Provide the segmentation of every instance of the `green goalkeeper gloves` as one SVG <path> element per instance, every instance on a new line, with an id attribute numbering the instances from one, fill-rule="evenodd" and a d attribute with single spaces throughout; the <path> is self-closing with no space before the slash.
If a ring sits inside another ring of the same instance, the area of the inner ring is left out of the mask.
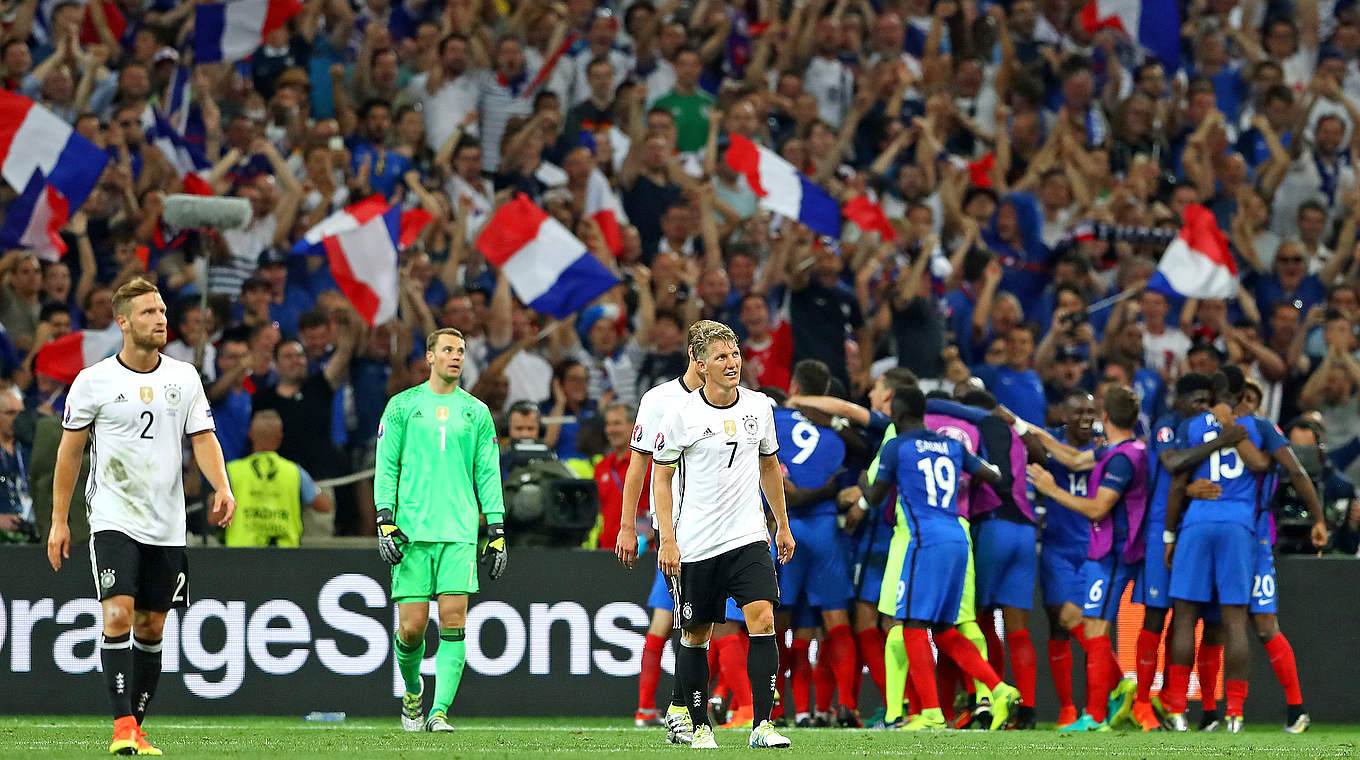
<path id="1" fill-rule="evenodd" d="M 508 565 L 508 558 L 505 534 L 503 523 L 487 523 L 487 541 L 482 552 L 481 563 L 488 567 L 489 576 L 491 580 L 498 580 L 504 573 Z"/>
<path id="2" fill-rule="evenodd" d="M 378 546 L 380 557 L 390 565 L 396 565 L 403 559 L 404 554 L 401 548 L 409 539 L 394 522 L 394 515 L 390 509 L 378 510 L 377 517 Z"/>

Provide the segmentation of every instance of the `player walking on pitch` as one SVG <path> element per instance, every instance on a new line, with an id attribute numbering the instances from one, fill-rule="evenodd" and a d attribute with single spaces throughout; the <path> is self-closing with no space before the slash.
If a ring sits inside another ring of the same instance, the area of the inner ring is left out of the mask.
<path id="1" fill-rule="evenodd" d="M 717 748 L 706 711 L 709 674 L 706 652 L 714 623 L 726 622 L 726 597 L 731 596 L 741 608 L 750 637 L 748 672 L 753 694 L 753 730 L 748 741 L 751 747 L 788 747 L 790 740 L 776 732 L 769 718 L 773 704 L 778 661 L 773 608 L 779 597 L 778 580 L 769 547 L 761 494 L 767 499 L 777 524 L 775 543 L 781 563 L 791 559 L 795 546 L 786 511 L 772 406 L 765 394 L 738 388 L 742 360 L 735 333 L 727 326 L 717 325 L 705 331 L 693 355 L 705 380 L 704 386 L 669 411 L 656 438 L 652 492 L 658 516 L 660 570 L 677 580 L 679 605 L 676 611 L 682 632 L 675 667 L 695 729 L 691 747 Z M 678 498 L 672 495 L 672 481 L 678 479 Z"/>
<path id="2" fill-rule="evenodd" d="M 405 685 L 401 717 L 404 731 L 453 731 L 446 714 L 456 694 L 465 665 L 465 625 L 468 594 L 478 591 L 477 548 L 480 517 L 486 517 L 488 542 L 480 554 L 492 580 L 500 579 L 508 564 L 503 523 L 504 511 L 495 428 L 487 406 L 458 386 L 466 344 L 460 331 L 445 327 L 430 334 L 426 341 L 426 359 L 432 369 L 429 381 L 392 397 L 386 406 L 379 426 L 374 490 L 380 555 L 392 566 L 392 598 L 398 607 L 398 628 L 394 643 L 395 657 Z M 440 643 L 436 658 L 435 694 L 428 720 L 423 717 L 424 683 L 420 673 L 431 599 L 437 600 Z"/>
<path id="3" fill-rule="evenodd" d="M 119 288 L 113 299 L 115 317 L 124 337 L 121 351 L 79 372 L 67 397 L 53 483 L 53 510 L 47 550 L 54 571 L 70 556 L 69 508 L 85 445 L 93 438 L 86 497 L 91 535 L 91 562 L 104 625 L 99 655 L 114 718 L 111 754 L 162 755 L 150 742 L 140 728 L 161 674 L 162 637 L 167 610 L 187 607 L 188 589 L 185 507 L 182 486 L 182 436 L 189 436 L 198 466 L 215 490 L 210 519 L 219 526 L 229 525 L 236 509 L 207 399 L 195 366 L 160 354 L 167 340 L 166 306 L 155 286 L 138 277 Z"/>

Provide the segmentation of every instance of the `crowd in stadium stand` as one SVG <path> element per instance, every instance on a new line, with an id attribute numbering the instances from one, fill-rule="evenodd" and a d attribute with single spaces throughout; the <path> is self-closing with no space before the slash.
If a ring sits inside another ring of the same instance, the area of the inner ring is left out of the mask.
<path id="1" fill-rule="evenodd" d="M 503 419 L 504 439 L 536 438 L 599 487 L 606 512 L 617 507 L 633 405 L 648 388 L 685 371 L 685 328 L 700 317 L 728 323 L 742 337 L 748 386 L 787 388 L 794 361 L 825 361 L 845 398 L 861 398 L 888 367 L 908 367 L 932 391 L 976 379 L 1027 423 L 1055 425 L 1054 406 L 1072 389 L 1121 382 L 1137 389 L 1147 430 L 1180 374 L 1236 363 L 1256 382 L 1260 413 L 1283 427 L 1308 419 L 1334 473 L 1360 483 L 1360 256 L 1356 256 L 1360 206 L 1360 5 L 1348 0 L 1208 0 L 1180 4 L 1180 47 L 1158 57 L 1072 0 L 633 0 L 309 0 L 243 61 L 193 64 L 195 2 L 23 0 L 6 5 L 0 28 L 2 87 L 39 103 L 108 153 L 98 185 L 61 232 L 68 253 L 54 261 L 17 248 L 0 257 L 0 366 L 14 393 L 0 396 L 0 531 L 20 541 L 40 488 L 24 485 L 42 420 L 60 415 L 64 387 L 32 366 L 42 345 L 71 331 L 114 331 L 111 291 L 135 276 L 153 278 L 167 298 L 174 338 L 165 353 L 199 363 L 228 461 L 247 455 L 252 412 L 277 409 L 284 425 L 278 452 L 321 481 L 371 467 L 378 419 L 388 396 L 428 377 L 423 336 L 441 326 L 468 336 L 462 384 Z M 494 209 L 521 192 L 570 229 L 623 283 L 557 327 L 524 306 L 475 245 Z M 304 232 L 332 214 L 374 194 L 435 219 L 400 256 L 400 318 L 369 327 L 338 288 L 325 258 L 291 253 Z M 769 212 L 724 155 L 737 137 L 771 148 L 842 203 L 864 196 L 891 225 L 872 232 L 850 222 L 833 238 Z M 183 191 L 183 177 L 145 136 L 147 107 L 165 111 L 186 71 L 191 95 L 174 117 L 213 166 L 202 174 L 215 193 L 250 201 L 250 225 L 218 233 L 169 230 L 160 218 L 166 194 Z M 1188 300 L 1144 287 L 1190 203 L 1208 207 L 1232 247 L 1241 289 L 1229 300 Z M 371 485 L 362 481 L 335 505 L 336 534 L 373 532 Z M 1335 539 L 1354 553 L 1360 509 L 1353 509 Z M 593 416 L 609 441 L 577 446 Z M 614 547 L 607 519 L 597 545 Z M 23 187 L 0 190 L 4 209 Z"/>

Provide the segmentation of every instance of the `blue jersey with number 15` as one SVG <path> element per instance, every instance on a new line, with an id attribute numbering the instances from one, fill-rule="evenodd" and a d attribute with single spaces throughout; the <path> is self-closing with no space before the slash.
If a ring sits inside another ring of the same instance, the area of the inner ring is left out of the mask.
<path id="1" fill-rule="evenodd" d="M 1182 524 L 1202 522 L 1233 522 L 1253 529 L 1255 522 L 1257 487 L 1256 474 L 1248 470 L 1235 447 L 1216 450 L 1196 468 L 1190 480 L 1206 479 L 1223 489 L 1218 500 L 1191 500 Z M 1183 448 L 1191 448 L 1215 439 L 1221 434 L 1221 427 L 1213 414 L 1207 412 L 1188 420 L 1185 438 L 1181 443 Z M 1246 427 L 1249 441 L 1259 448 L 1264 444 L 1259 428 L 1251 417 L 1245 416 L 1235 420 Z"/>
<path id="2" fill-rule="evenodd" d="M 820 488 L 840 470 L 845 459 L 846 449 L 843 440 L 831 429 L 813 424 L 797 411 L 785 408 L 775 408 L 774 421 L 779 448 L 778 457 L 792 483 L 799 488 Z M 837 514 L 837 509 L 833 499 L 814 505 L 790 510 L 790 519 L 796 519 Z"/>

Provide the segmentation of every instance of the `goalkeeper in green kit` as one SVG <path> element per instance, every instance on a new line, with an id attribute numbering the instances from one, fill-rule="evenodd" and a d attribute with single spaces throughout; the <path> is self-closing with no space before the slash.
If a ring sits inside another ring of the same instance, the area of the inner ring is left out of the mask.
<path id="1" fill-rule="evenodd" d="M 495 427 L 487 406 L 458 386 L 466 344 L 459 330 L 445 328 L 431 333 L 426 340 L 426 359 L 432 368 L 429 381 L 390 398 L 378 429 L 374 490 L 380 556 L 392 566 L 392 598 L 398 607 L 398 628 L 394 643 L 395 657 L 405 685 L 401 716 L 404 731 L 453 731 L 446 714 L 457 692 L 465 664 L 465 628 L 468 594 L 478 591 L 478 536 L 481 515 L 485 515 L 488 540 L 480 555 L 492 580 L 499 579 L 507 567 L 503 499 Z M 423 717 L 424 682 L 420 672 L 431 599 L 437 599 L 440 641 L 436 659 L 435 693 L 428 720 Z"/>

